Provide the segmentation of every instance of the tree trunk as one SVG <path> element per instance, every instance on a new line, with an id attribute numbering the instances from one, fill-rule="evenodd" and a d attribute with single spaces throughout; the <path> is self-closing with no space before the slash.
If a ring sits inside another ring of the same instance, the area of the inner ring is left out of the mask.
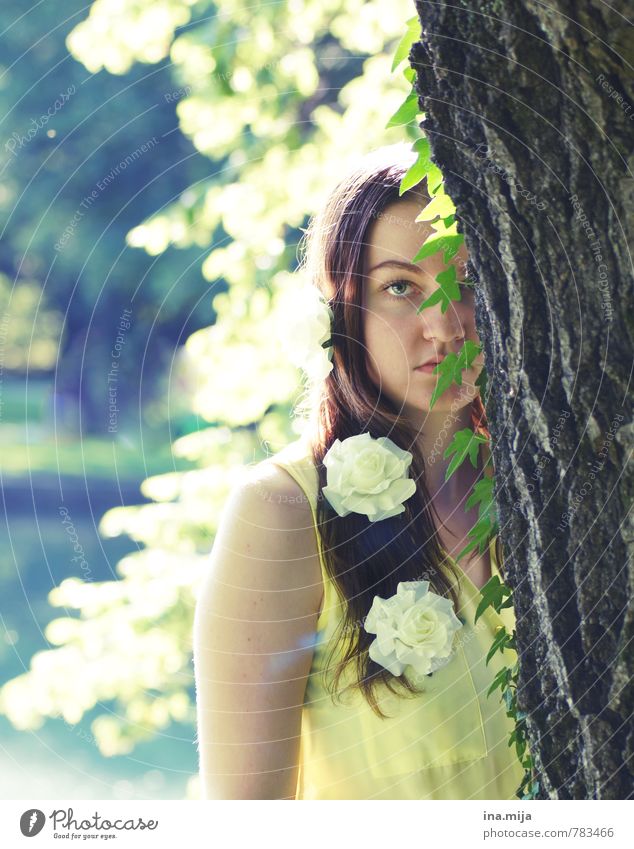
<path id="1" fill-rule="evenodd" d="M 634 46 L 623 0 L 603 2 L 463 0 L 448 5 L 416 0 L 423 35 L 410 54 L 425 120 L 422 125 L 452 197 L 478 284 L 476 315 L 489 381 L 486 402 L 492 436 L 498 512 L 508 585 L 513 589 L 520 661 L 519 707 L 528 713 L 527 729 L 542 799 L 625 799 L 634 797 L 634 594 L 631 455 L 633 439 L 631 384 L 633 323 L 631 238 L 634 215 L 634 91 L 633 80 Z"/>

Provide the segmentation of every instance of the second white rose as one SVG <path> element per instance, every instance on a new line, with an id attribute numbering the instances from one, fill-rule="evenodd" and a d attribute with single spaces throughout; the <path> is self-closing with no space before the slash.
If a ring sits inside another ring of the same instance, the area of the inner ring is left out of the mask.
<path id="1" fill-rule="evenodd" d="M 376 595 L 364 624 L 365 631 L 377 635 L 369 649 L 369 657 L 399 677 L 409 665 L 419 675 L 426 675 L 449 663 L 455 633 L 463 626 L 454 611 L 452 600 L 429 591 L 429 581 L 399 582 L 396 594 L 387 600 Z"/>

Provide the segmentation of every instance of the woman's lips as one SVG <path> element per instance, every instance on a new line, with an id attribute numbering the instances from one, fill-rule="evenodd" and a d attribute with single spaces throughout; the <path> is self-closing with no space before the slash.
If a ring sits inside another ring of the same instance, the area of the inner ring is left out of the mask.
<path id="1" fill-rule="evenodd" d="M 414 369 L 415 371 L 430 374 L 432 374 L 438 365 L 438 362 L 431 362 L 420 366 Z"/>

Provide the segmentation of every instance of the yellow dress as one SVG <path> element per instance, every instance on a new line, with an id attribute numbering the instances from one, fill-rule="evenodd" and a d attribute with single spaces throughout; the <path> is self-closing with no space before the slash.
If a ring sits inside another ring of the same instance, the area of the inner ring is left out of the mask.
<path id="1" fill-rule="evenodd" d="M 321 564 L 324 598 L 316 629 L 314 654 L 303 703 L 297 799 L 478 799 L 513 800 L 524 773 L 513 746 L 507 746 L 514 721 L 507 717 L 499 688 L 487 698 L 487 691 L 497 671 L 504 665 L 513 666 L 518 655 L 513 651 L 496 652 L 487 667 L 485 659 L 497 628 L 505 624 L 509 633 L 516 624 L 512 608 L 503 609 L 499 615 L 489 607 L 474 625 L 474 614 L 482 594 L 458 565 L 461 580 L 459 616 L 466 621 L 456 639 L 458 648 L 450 662 L 425 679 L 425 692 L 413 698 L 393 696 L 384 686 L 385 696 L 377 692 L 380 708 L 390 717 L 383 719 L 377 716 L 359 691 L 345 693 L 343 704 L 334 704 L 321 676 L 328 671 L 329 642 L 341 621 L 343 608 L 335 586 L 325 570 L 316 522 L 318 475 L 306 442 L 302 437 L 266 460 L 284 468 L 302 488 L 311 506 Z M 500 575 L 492 541 L 490 548 L 492 573 Z M 347 671 L 340 680 L 341 689 L 351 680 Z"/>

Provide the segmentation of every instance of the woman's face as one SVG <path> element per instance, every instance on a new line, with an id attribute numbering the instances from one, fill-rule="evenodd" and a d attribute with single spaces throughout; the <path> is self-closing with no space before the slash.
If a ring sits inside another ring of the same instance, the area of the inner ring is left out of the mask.
<path id="1" fill-rule="evenodd" d="M 438 287 L 435 277 L 446 268 L 443 252 L 439 252 L 413 265 L 411 261 L 431 231 L 429 224 L 414 220 L 426 202 L 421 195 L 413 197 L 405 198 L 387 206 L 371 225 L 364 253 L 363 322 L 367 367 L 373 383 L 404 412 L 429 412 L 431 399 L 438 376 L 415 368 L 434 356 L 441 360 L 450 352 L 459 353 L 466 338 L 480 344 L 475 327 L 473 289 L 461 286 L 462 301 L 452 301 L 444 315 L 438 302 L 417 314 L 417 309 Z M 474 384 L 483 367 L 483 354 L 478 354 L 471 368 L 462 373 L 463 387 L 453 384 L 434 404 L 433 411 L 457 410 L 471 402 L 479 390 Z M 452 261 L 459 281 L 465 280 L 464 265 L 467 255 L 464 244 Z"/>

